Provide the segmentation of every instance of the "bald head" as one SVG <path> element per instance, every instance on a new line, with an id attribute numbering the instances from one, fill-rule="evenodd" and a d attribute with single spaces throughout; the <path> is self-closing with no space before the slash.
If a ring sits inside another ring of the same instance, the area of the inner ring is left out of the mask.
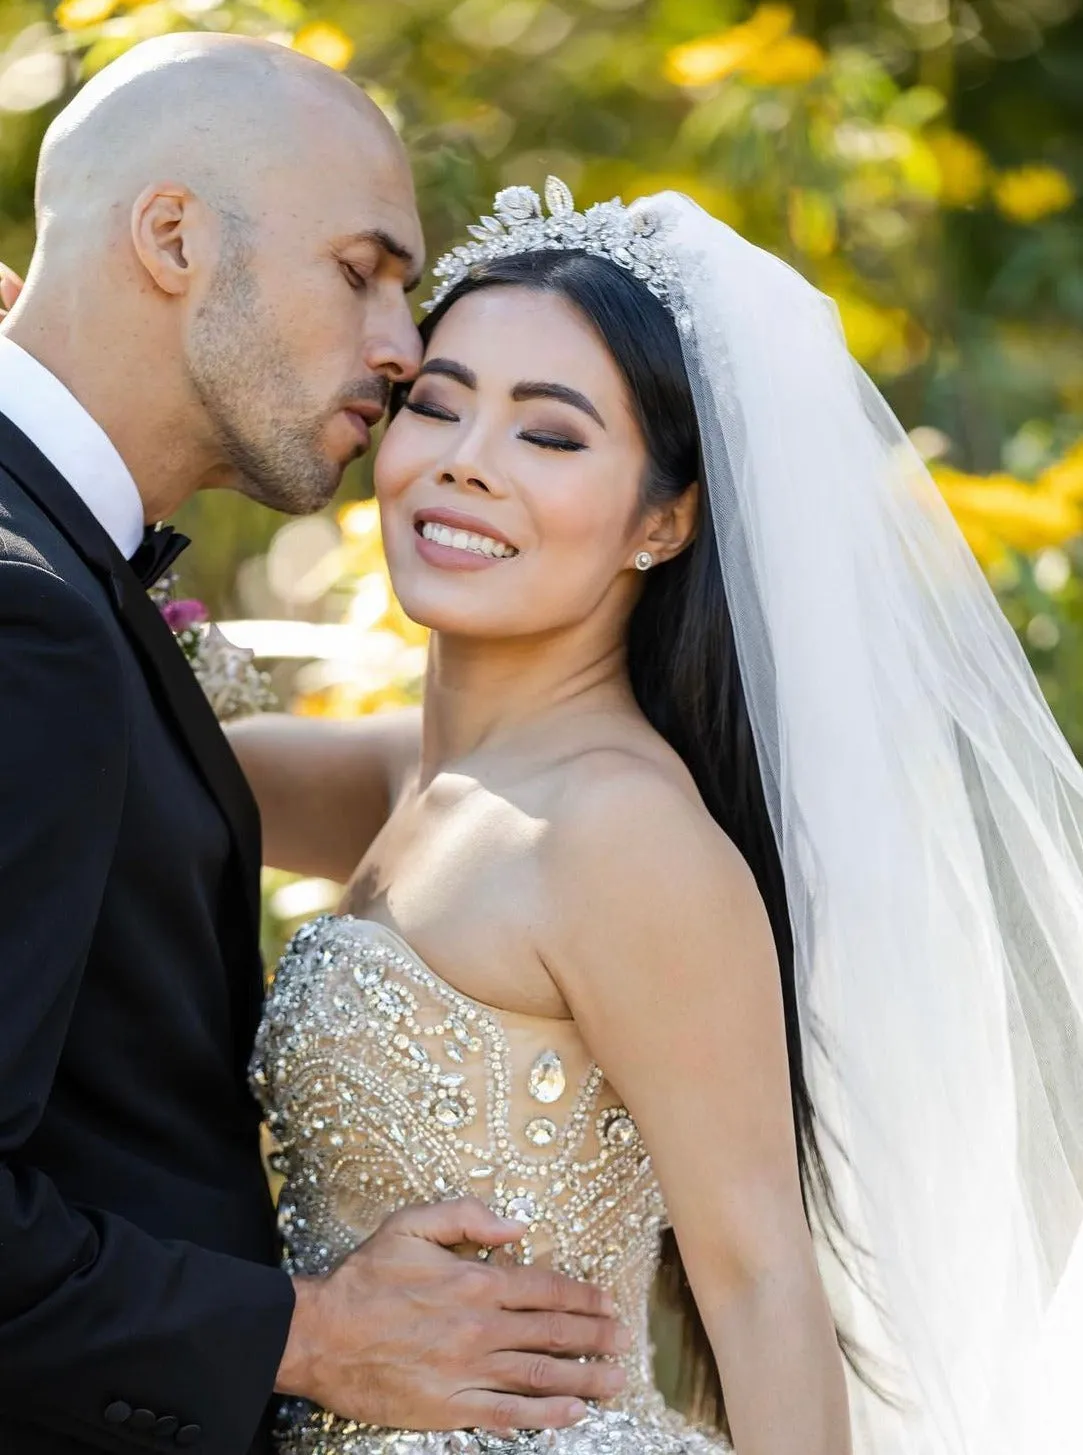
<path id="1" fill-rule="evenodd" d="M 372 165 L 407 168 L 400 142 L 378 107 L 352 82 L 320 63 L 271 42 L 232 36 L 194 33 L 165 36 L 139 44 L 91 79 L 48 129 L 40 154 L 37 185 L 38 230 L 77 225 L 84 250 L 92 240 L 94 223 L 105 227 L 120 207 L 129 207 L 143 187 L 155 181 L 182 182 L 212 205 L 231 213 L 257 213 L 268 172 L 304 167 L 335 138 L 362 148 Z"/>
<path id="2" fill-rule="evenodd" d="M 38 237 L 26 288 L 4 328 L 62 378 L 114 437 L 132 436 L 126 459 L 143 452 L 156 482 L 167 458 L 179 479 L 166 508 L 206 483 L 231 485 L 283 511 L 304 512 L 327 503 L 347 463 L 368 445 L 367 427 L 383 410 L 391 382 L 413 374 L 421 346 L 405 294 L 421 275 L 422 241 L 408 162 L 399 140 L 379 109 L 350 81 L 307 57 L 268 42 L 220 35 L 186 34 L 157 38 L 135 47 L 89 82 L 50 127 L 41 151 L 37 193 Z"/>

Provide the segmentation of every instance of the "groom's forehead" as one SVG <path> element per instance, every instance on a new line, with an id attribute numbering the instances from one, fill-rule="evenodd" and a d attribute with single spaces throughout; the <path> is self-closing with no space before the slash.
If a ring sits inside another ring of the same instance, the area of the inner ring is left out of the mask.
<path id="1" fill-rule="evenodd" d="M 338 137 L 321 155 L 311 176 L 319 190 L 320 210 L 339 219 L 335 230 L 344 235 L 378 242 L 389 256 L 409 263 L 419 272 L 423 264 L 424 240 L 417 211 L 413 179 L 407 157 L 395 138 L 369 136 L 367 146 L 358 146 L 353 138 Z"/>

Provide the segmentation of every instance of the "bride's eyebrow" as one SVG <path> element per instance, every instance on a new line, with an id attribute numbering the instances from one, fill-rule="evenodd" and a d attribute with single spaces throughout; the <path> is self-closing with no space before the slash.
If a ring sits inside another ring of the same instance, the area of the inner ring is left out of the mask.
<path id="1" fill-rule="evenodd" d="M 606 426 L 600 414 L 589 398 L 579 391 L 555 382 L 522 381 L 511 390 L 511 398 L 516 402 L 544 398 L 567 404 L 586 414 L 605 430 Z M 418 373 L 419 379 L 427 375 L 437 375 L 446 377 L 471 390 L 477 390 L 477 375 L 463 364 L 447 358 L 437 357 L 424 362 Z"/>
<path id="2" fill-rule="evenodd" d="M 512 391 L 512 399 L 517 402 L 540 398 L 546 398 L 561 402 L 575 408 L 588 415 L 602 428 L 606 428 L 604 421 L 592 402 L 581 392 L 559 383 L 529 381 L 525 381 L 516 385 Z"/>
<path id="3" fill-rule="evenodd" d="M 469 389 L 477 390 L 477 375 L 464 365 L 449 359 L 437 357 L 423 363 L 416 377 L 419 379 L 427 375 L 440 375 L 451 379 Z"/>

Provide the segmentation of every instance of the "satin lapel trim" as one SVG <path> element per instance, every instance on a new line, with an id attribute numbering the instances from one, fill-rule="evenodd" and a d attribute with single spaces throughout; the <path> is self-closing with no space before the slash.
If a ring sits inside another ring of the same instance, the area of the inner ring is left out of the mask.
<path id="1" fill-rule="evenodd" d="M 102 527 L 70 485 L 22 432 L 0 413 L 0 462 L 106 583 L 123 625 L 131 636 L 152 681 L 159 688 L 207 786 L 218 803 L 230 827 L 240 859 L 247 906 L 257 933 L 260 920 L 259 881 L 261 834 L 258 812 L 245 778 L 205 696 L 166 623 L 125 560 Z"/>

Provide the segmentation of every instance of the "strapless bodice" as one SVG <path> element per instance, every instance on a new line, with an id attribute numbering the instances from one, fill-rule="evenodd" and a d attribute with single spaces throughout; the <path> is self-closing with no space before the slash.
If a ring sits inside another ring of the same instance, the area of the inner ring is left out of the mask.
<path id="1" fill-rule="evenodd" d="M 412 1435 L 359 1427 L 291 1401 L 280 1420 L 280 1446 L 291 1455 L 372 1455 L 393 1451 L 462 1452 L 497 1450 L 612 1451 L 616 1455 L 681 1455 L 725 1449 L 668 1412 L 654 1386 L 648 1307 L 667 1213 L 650 1158 L 632 1118 L 591 1059 L 573 1022 L 510 1013 L 471 1000 L 434 973 L 388 927 L 352 917 L 323 916 L 299 930 L 279 965 L 258 1036 L 251 1077 L 278 1148 L 274 1162 L 284 1177 L 278 1212 L 289 1271 L 325 1273 L 374 1231 L 387 1215 L 410 1203 L 473 1195 L 528 1227 L 515 1257 L 589 1279 L 612 1291 L 618 1314 L 633 1333 L 626 1393 L 573 1430 L 505 1440 L 464 1432 Z"/>

